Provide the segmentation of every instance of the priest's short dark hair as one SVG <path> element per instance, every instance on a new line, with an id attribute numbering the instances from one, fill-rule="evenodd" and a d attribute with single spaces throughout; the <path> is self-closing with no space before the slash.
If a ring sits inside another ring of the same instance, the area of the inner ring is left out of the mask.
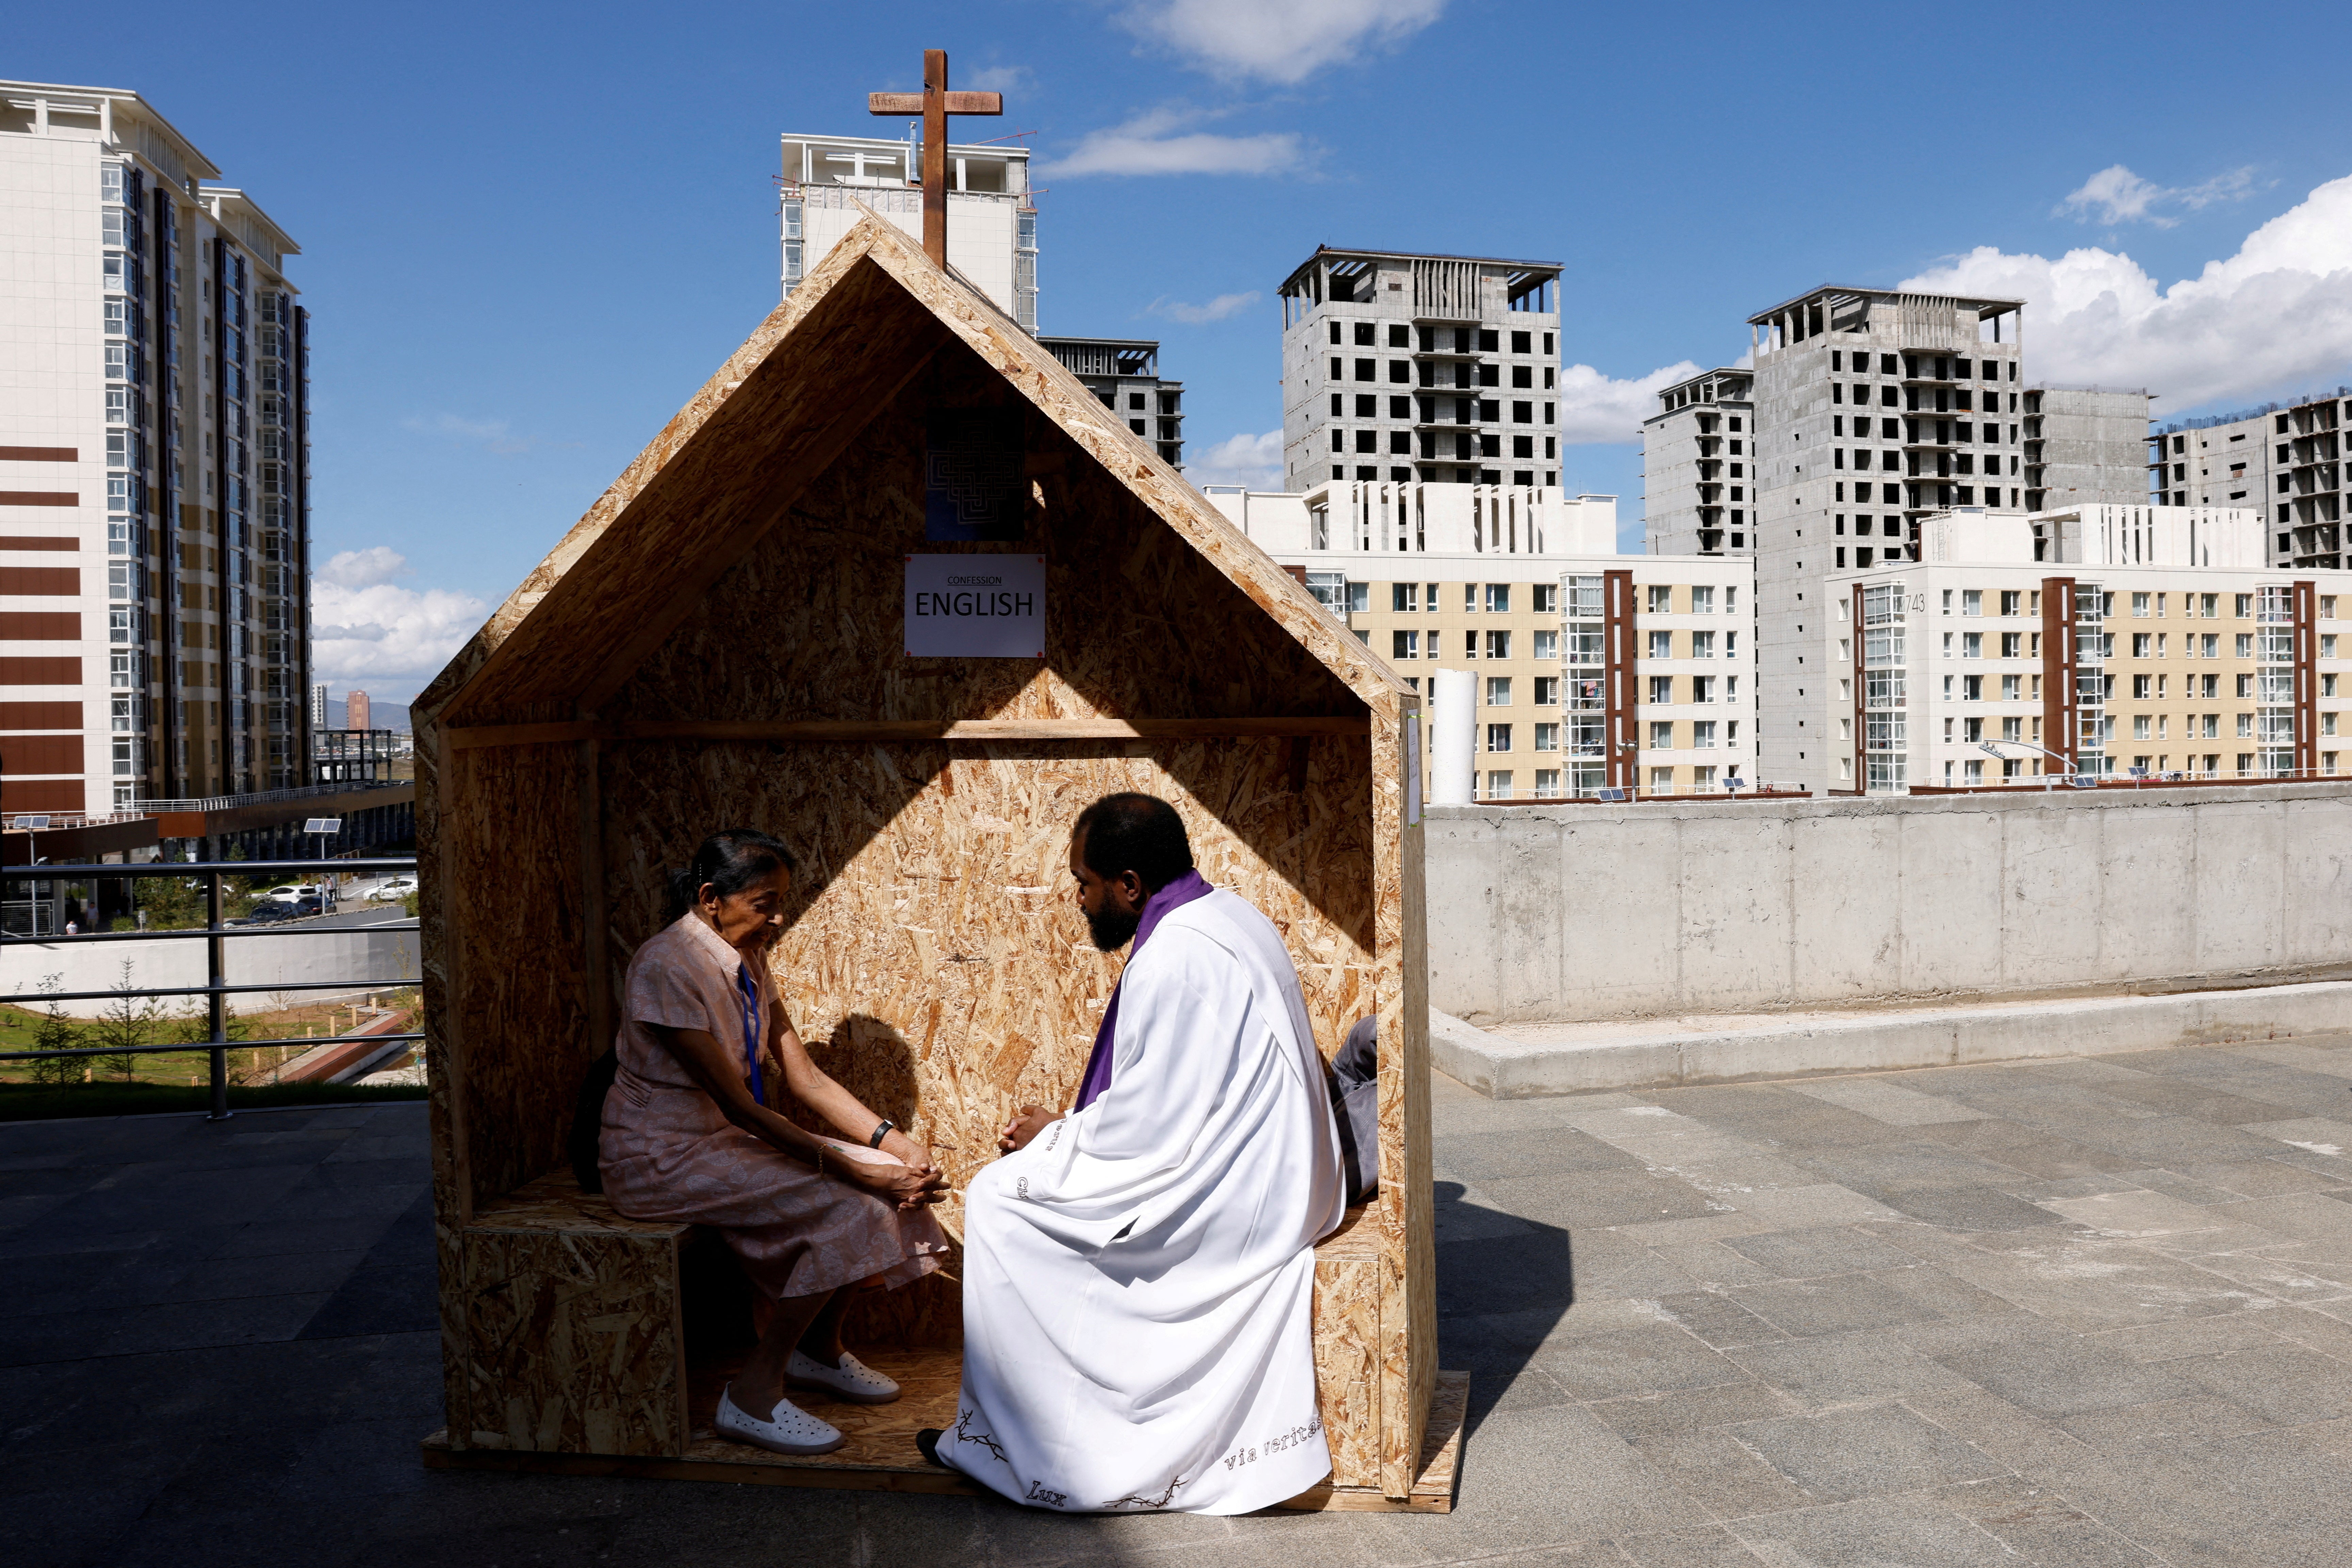
<path id="1" fill-rule="evenodd" d="M 1100 798 L 1080 813 L 1072 832 L 1081 842 L 1081 858 L 1096 875 L 1111 879 L 1131 868 L 1148 889 L 1157 890 L 1172 883 L 1195 868 L 1182 818 L 1165 800 L 1139 792 L 1119 792 Z"/>

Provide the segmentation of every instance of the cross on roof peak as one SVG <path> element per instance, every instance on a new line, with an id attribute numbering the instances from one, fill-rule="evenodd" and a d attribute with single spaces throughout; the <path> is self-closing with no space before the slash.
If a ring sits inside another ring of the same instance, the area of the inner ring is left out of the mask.
<path id="1" fill-rule="evenodd" d="M 920 93 L 870 92 L 869 113 L 878 116 L 921 115 L 923 121 L 923 247 L 933 262 L 945 269 L 947 263 L 946 221 L 948 115 L 1002 115 L 1003 100 L 999 92 L 948 90 L 948 58 L 945 50 L 924 51 L 924 88 Z"/>

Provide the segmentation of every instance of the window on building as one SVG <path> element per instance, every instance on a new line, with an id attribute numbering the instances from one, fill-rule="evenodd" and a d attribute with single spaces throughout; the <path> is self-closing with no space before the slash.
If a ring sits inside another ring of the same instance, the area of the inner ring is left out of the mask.
<path id="1" fill-rule="evenodd" d="M 1692 694 L 1693 703 L 1712 703 L 1715 700 L 1717 678 L 1710 676 L 1694 677 L 1691 683 Z"/>
<path id="2" fill-rule="evenodd" d="M 1486 783 L 1482 798 L 1488 800 L 1507 800 L 1513 798 L 1513 773 L 1505 770 L 1495 770 L 1485 773 Z"/>
<path id="3" fill-rule="evenodd" d="M 1510 659 L 1511 633 L 1507 630 L 1487 632 L 1486 637 L 1486 657 L 1490 659 Z"/>
<path id="4" fill-rule="evenodd" d="M 1534 795 L 1539 798 L 1560 798 L 1562 795 L 1561 782 L 1562 773 L 1558 769 L 1538 769 L 1534 772 Z"/>
<path id="5" fill-rule="evenodd" d="M 1491 723 L 1486 726 L 1486 751 L 1496 753 L 1508 752 L 1512 748 L 1512 725 L 1506 723 Z"/>
<path id="6" fill-rule="evenodd" d="M 1511 704 L 1512 697 L 1511 677 L 1488 677 L 1486 682 L 1486 701 L 1488 706 L 1507 706 Z"/>
<path id="7" fill-rule="evenodd" d="M 1963 678 L 1963 700 L 1971 701 L 1982 700 L 1983 677 L 1979 675 L 1970 675 Z"/>
<path id="8" fill-rule="evenodd" d="M 1412 613 L 1418 609 L 1418 584 L 1412 583 L 1391 584 L 1391 610 L 1397 613 Z"/>
<path id="9" fill-rule="evenodd" d="M 1488 613 L 1508 613 L 1510 605 L 1510 585 L 1506 584 L 1487 584 L 1486 587 L 1486 608 Z"/>
<path id="10" fill-rule="evenodd" d="M 1673 679 L 1672 676 L 1654 675 L 1648 678 L 1648 701 L 1654 705 L 1670 705 L 1673 700 Z"/>
<path id="11" fill-rule="evenodd" d="M 1646 589 L 1646 611 L 1651 614 L 1671 614 L 1671 586 L 1664 584 L 1651 584 Z"/>
<path id="12" fill-rule="evenodd" d="M 1397 630 L 1391 633 L 1392 658 L 1398 660 L 1411 660 L 1418 658 L 1419 638 L 1420 635 L 1417 631 Z"/>
<path id="13" fill-rule="evenodd" d="M 1532 601 L 1531 607 L 1532 612 L 1539 615 L 1559 613 L 1559 586 L 1555 584 L 1537 584 L 1531 587 Z"/>
<path id="14" fill-rule="evenodd" d="M 1654 721 L 1650 723 L 1648 747 L 1654 750 L 1673 749 L 1673 724 L 1671 721 Z"/>
<path id="15" fill-rule="evenodd" d="M 1538 662 L 1548 662 L 1559 658 L 1559 634 L 1554 630 L 1538 630 L 1532 633 L 1531 657 Z"/>
<path id="16" fill-rule="evenodd" d="M 1548 707 L 1559 705 L 1559 677 L 1535 677 L 1533 680 L 1533 705 Z"/>
<path id="17" fill-rule="evenodd" d="M 1716 721 L 1695 721 L 1692 725 L 1692 745 L 1694 749 L 1716 749 L 1717 727 Z"/>
<path id="18" fill-rule="evenodd" d="M 1715 658 L 1717 634 L 1712 631 L 1696 631 L 1689 634 L 1691 648 L 1690 657 L 1696 658 Z"/>
<path id="19" fill-rule="evenodd" d="M 1672 633 L 1664 630 L 1653 630 L 1648 635 L 1648 658 L 1660 660 L 1672 658 Z"/>

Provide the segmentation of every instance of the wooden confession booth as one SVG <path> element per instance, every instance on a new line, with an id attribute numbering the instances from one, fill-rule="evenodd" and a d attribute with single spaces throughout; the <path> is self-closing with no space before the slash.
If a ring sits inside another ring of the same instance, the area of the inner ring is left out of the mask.
<path id="1" fill-rule="evenodd" d="M 430 1465 L 944 1491 L 978 1489 L 916 1453 L 914 1428 L 953 1424 L 961 1337 L 959 1260 L 903 1291 L 863 1297 L 847 1328 L 853 1348 L 908 1389 L 895 1405 L 814 1405 L 851 1438 L 836 1454 L 793 1460 L 712 1438 L 716 1393 L 749 1345 L 747 1289 L 717 1238 L 687 1226 L 629 1222 L 573 1183 L 564 1146 L 584 1071 L 612 1044 L 629 954 L 659 928 L 664 879 L 710 831 L 751 825 L 782 837 L 801 865 L 774 967 L 787 1008 L 819 1065 L 938 1154 L 959 1188 L 994 1153 L 995 1132 L 1019 1103 L 1069 1104 L 1119 967 L 1088 943 L 1065 863 L 1072 819 L 1105 792 L 1144 789 L 1177 804 L 1204 876 L 1263 908 L 1285 934 L 1327 1059 L 1360 1017 L 1379 1017 L 1381 1194 L 1318 1250 L 1315 1352 L 1334 1478 L 1291 1507 L 1449 1509 L 1466 1381 L 1437 1369 L 1416 695 L 1020 329 L 884 222 L 868 216 L 673 419 L 416 701 L 425 985 L 447 1429 L 425 1440 Z"/>

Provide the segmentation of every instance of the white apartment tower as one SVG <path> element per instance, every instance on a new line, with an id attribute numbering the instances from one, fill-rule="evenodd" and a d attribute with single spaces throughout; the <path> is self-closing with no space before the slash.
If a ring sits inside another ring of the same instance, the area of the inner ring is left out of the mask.
<path id="1" fill-rule="evenodd" d="M 103 815 L 144 800 L 239 794 L 305 783 L 309 742 L 307 315 L 282 269 L 298 247 L 244 191 L 211 183 L 221 172 L 135 91 L 5 81 L 0 89 L 0 776 L 7 812 Z"/>
<path id="2" fill-rule="evenodd" d="M 1758 771 L 1765 780 L 1821 790 L 1831 784 L 1830 752 L 1822 727 L 1823 582 L 1841 545 L 1863 541 L 1880 563 L 1916 558 L 1918 520 L 1933 510 L 1976 506 L 2021 509 L 2021 302 L 1824 286 L 1750 317 L 1756 431 L 1749 546 L 1756 557 Z"/>
<path id="3" fill-rule="evenodd" d="M 889 220 L 920 240 L 922 148 L 916 125 L 905 140 L 786 134 L 782 139 L 781 212 L 782 297 L 789 298 L 801 280 L 862 216 L 861 205 Z M 1027 148 L 1014 143 L 948 145 L 948 258 L 950 266 L 1033 335 L 1037 328 L 1036 211 L 1029 192 Z"/>
<path id="4" fill-rule="evenodd" d="M 1559 363 L 1557 263 L 1320 247 L 1282 284 L 1285 489 L 1299 493 L 1333 481 L 1456 483 L 1519 489 L 1551 489 L 1559 484 L 1558 373 Z"/>
<path id="5" fill-rule="evenodd" d="M 1718 367 L 1660 391 L 1658 411 L 1643 423 L 1644 531 L 1648 553 L 1658 554 L 1746 553 L 1750 550 L 1755 438 L 1752 374 L 1740 368 Z"/>

